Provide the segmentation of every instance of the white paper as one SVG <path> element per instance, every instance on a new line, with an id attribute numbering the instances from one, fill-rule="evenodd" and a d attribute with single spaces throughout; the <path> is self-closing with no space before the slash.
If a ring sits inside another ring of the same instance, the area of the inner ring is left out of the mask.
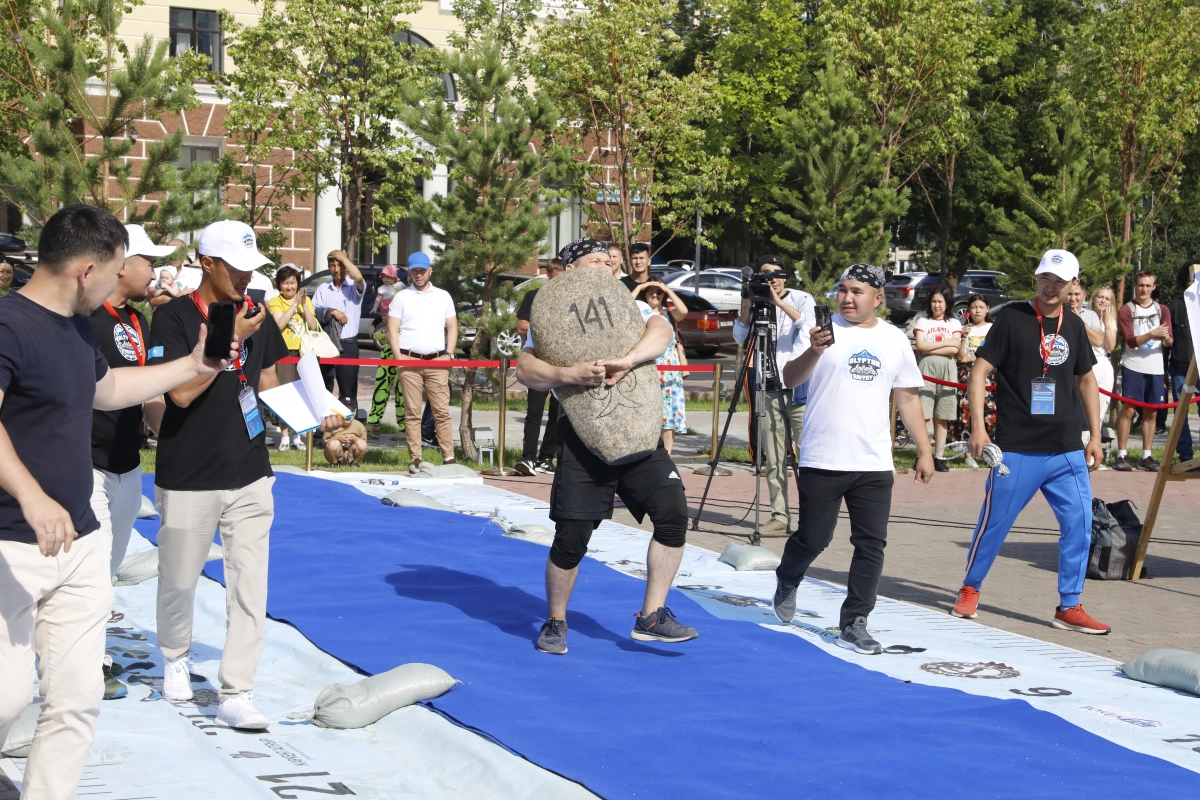
<path id="1" fill-rule="evenodd" d="M 1188 313 L 1190 330 L 1193 341 L 1193 348 L 1194 357 L 1200 357 L 1200 273 L 1197 273 L 1190 287 L 1184 291 L 1185 303 Z"/>
<path id="2" fill-rule="evenodd" d="M 326 389 L 320 373 L 320 366 L 315 353 L 311 351 L 301 358 L 297 366 L 300 380 L 260 392 L 261 400 L 278 415 L 287 427 L 300 434 L 319 428 L 324 417 L 335 414 L 347 419 L 353 416 L 353 412 Z"/>

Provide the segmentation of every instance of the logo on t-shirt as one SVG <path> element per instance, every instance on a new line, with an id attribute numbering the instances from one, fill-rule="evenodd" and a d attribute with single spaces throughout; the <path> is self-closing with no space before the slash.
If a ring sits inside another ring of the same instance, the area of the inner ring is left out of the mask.
<path id="1" fill-rule="evenodd" d="M 1049 347 L 1050 352 L 1046 363 L 1051 366 L 1055 366 L 1063 364 L 1069 356 L 1070 351 L 1069 346 L 1064 338 L 1057 334 L 1047 334 L 1044 338 L 1044 347 Z"/>
<path id="2" fill-rule="evenodd" d="M 137 353 L 140 348 L 142 343 L 135 332 L 118 323 L 114 325 L 113 331 L 114 341 L 121 356 L 128 361 L 137 363 L 138 359 Z"/>
<path id="3" fill-rule="evenodd" d="M 243 368 L 248 360 L 250 345 L 250 340 L 245 340 L 241 342 L 240 357 L 239 359 L 243 366 Z M 226 371 L 235 371 L 236 367 L 231 363 L 226 367 Z"/>
<path id="4" fill-rule="evenodd" d="M 882 360 L 865 348 L 847 357 L 844 367 L 844 373 L 852 381 L 862 383 L 871 383 L 879 376 L 882 370 Z"/>

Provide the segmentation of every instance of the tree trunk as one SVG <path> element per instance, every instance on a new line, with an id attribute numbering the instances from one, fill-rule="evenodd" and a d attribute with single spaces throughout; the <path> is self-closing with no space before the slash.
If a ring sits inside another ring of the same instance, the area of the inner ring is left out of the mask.
<path id="1" fill-rule="evenodd" d="M 960 277 L 955 270 L 949 269 L 949 256 L 948 251 L 953 221 L 953 198 L 955 179 L 956 155 L 952 153 L 948 158 L 946 166 L 946 185 L 945 204 L 939 248 L 939 260 L 940 270 L 944 280 L 952 292 L 956 292 Z M 951 313 L 951 309 L 947 309 L 947 314 Z"/>
<path id="2" fill-rule="evenodd" d="M 472 437 L 473 419 L 473 406 L 474 390 L 477 371 L 473 368 L 468 368 L 465 373 L 459 435 L 464 459 L 478 462 L 479 454 Z M 491 304 L 493 289 L 493 276 L 491 270 L 485 269 L 485 282 L 481 299 L 481 315 L 476 327 L 476 335 L 470 351 L 470 360 L 481 360 L 483 356 L 483 346 L 487 337 L 484 333 L 483 324 Z M 501 376 L 501 392 L 506 389 L 506 376 Z M 499 446 L 498 428 L 495 445 Z M 501 419 L 498 425 L 504 425 L 505 420 Z"/>

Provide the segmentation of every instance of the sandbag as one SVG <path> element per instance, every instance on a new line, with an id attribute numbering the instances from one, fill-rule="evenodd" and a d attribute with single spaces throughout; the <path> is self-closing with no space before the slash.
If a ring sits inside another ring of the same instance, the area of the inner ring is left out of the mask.
<path id="1" fill-rule="evenodd" d="M 544 526 L 532 523 L 511 526 L 504 535 L 548 546 L 553 545 L 554 532 Z"/>
<path id="2" fill-rule="evenodd" d="M 426 508 L 445 511 L 454 511 L 454 509 L 417 491 L 409 489 L 398 489 L 380 499 L 383 504 L 396 507 L 403 507 Z"/>
<path id="3" fill-rule="evenodd" d="M 313 710 L 299 714 L 288 714 L 288 719 L 311 719 L 315 725 L 326 728 L 347 729 L 361 728 L 373 723 L 391 712 L 414 703 L 435 698 L 447 692 L 458 682 L 442 669 L 429 664 L 410 663 L 362 680 L 352 685 L 333 684 L 320 691 Z"/>
<path id="4" fill-rule="evenodd" d="M 142 494 L 141 503 L 137 516 L 140 520 L 159 516 L 154 501 Z"/>
<path id="5" fill-rule="evenodd" d="M 1122 665 L 1118 668 L 1131 678 L 1142 682 L 1175 689 L 1200 696 L 1200 655 L 1187 651 L 1176 649 L 1163 648 L 1153 650 L 1138 656 Z"/>
<path id="6" fill-rule="evenodd" d="M 159 570 L 159 549 L 156 547 L 142 552 L 126 556 L 118 568 L 117 574 L 113 579 L 113 585 L 118 587 L 135 585 L 158 576 Z M 220 545 L 212 543 L 205 561 L 219 560 L 223 558 L 223 550 Z"/>
<path id="7" fill-rule="evenodd" d="M 781 564 L 781 557 L 763 547 L 736 544 L 731 542 L 726 545 L 718 560 L 731 566 L 738 571 L 774 570 Z"/>
<path id="8" fill-rule="evenodd" d="M 36 728 L 37 720 L 39 716 L 41 701 L 38 700 L 27 706 L 22 712 L 10 730 L 0 750 L 6 755 L 12 757 L 24 758 L 28 756 Z"/>
<path id="9" fill-rule="evenodd" d="M 477 472 L 464 465 L 456 463 L 452 464 L 436 465 L 423 461 L 418 471 L 413 477 L 418 478 L 444 478 L 467 477 L 477 477 Z"/>
<path id="10" fill-rule="evenodd" d="M 623 358 L 640 339 L 646 327 L 642 314 L 627 288 L 611 274 L 601 269 L 583 268 L 569 270 L 540 288 L 531 307 L 530 322 L 537 358 L 558 367 L 603 359 Z M 575 385 L 559 386 L 555 391 L 562 408 L 582 442 L 603 461 L 610 464 L 626 463 L 649 455 L 657 448 L 662 430 L 662 390 L 654 362 L 644 362 L 633 369 L 613 386 L 586 387 Z"/>

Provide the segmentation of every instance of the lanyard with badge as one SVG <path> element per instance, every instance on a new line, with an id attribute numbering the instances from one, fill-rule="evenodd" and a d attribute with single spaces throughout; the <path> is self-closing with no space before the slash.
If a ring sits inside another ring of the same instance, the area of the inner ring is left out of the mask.
<path id="1" fill-rule="evenodd" d="M 1060 307 L 1055 335 L 1050 338 L 1050 345 L 1045 344 L 1047 336 L 1044 331 L 1043 316 L 1037 301 L 1032 302 L 1038 322 L 1039 346 L 1042 362 L 1042 376 L 1033 379 L 1032 384 L 1030 414 L 1035 415 L 1053 415 L 1055 411 L 1055 381 L 1047 376 L 1049 360 L 1061 330 L 1064 314 Z"/>
<path id="2" fill-rule="evenodd" d="M 136 314 L 128 313 L 133 328 L 132 332 L 109 301 L 105 301 L 103 307 L 116 319 L 134 352 L 139 366 L 145 366 L 147 356 L 139 322 Z"/>
<path id="3" fill-rule="evenodd" d="M 250 438 L 253 439 L 264 432 L 265 427 L 258 409 L 257 399 L 254 389 L 249 386 L 243 370 L 240 350 L 239 355 L 231 361 L 237 373 L 241 388 L 238 397 L 240 409 Z M 199 297 L 198 292 L 194 291 L 190 295 L 192 301 L 207 324 L 208 318 L 207 309 Z M 253 300 L 248 295 L 245 299 L 246 308 L 251 310 L 254 306 Z"/>

